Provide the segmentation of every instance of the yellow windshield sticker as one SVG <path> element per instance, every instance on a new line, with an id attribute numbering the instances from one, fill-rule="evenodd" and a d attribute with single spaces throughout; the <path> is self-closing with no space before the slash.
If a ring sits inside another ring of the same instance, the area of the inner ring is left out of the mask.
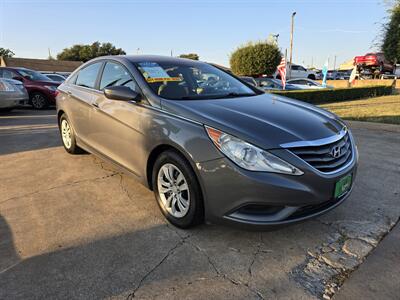
<path id="1" fill-rule="evenodd" d="M 174 82 L 181 81 L 183 80 L 179 77 L 165 77 L 163 78 L 146 78 L 146 81 L 150 83 L 159 82 L 172 82 L 170 81 Z"/>

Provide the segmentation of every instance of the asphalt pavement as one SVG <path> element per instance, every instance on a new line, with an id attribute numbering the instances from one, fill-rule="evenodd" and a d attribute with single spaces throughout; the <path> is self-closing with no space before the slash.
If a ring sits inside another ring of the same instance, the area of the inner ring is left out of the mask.
<path id="1" fill-rule="evenodd" d="M 208 224 L 187 231 L 178 229 L 166 223 L 156 204 L 153 193 L 127 176 L 90 154 L 72 156 L 66 153 L 62 147 L 57 128 L 54 109 L 38 112 L 26 109 L 0 115 L 0 299 L 80 299 L 97 298 L 130 299 L 315 299 L 328 298 L 336 294 L 339 299 L 353 281 L 362 282 L 373 278 L 358 275 L 376 256 L 380 248 L 395 230 L 400 214 L 400 126 L 353 122 L 349 123 L 357 142 L 360 154 L 360 164 L 353 194 L 341 206 L 321 217 L 299 224 L 268 232 L 254 232 Z M 388 254 L 387 261 L 382 266 L 400 274 L 399 264 L 389 264 L 394 258 Z M 366 270 L 379 270 L 380 262 L 375 258 L 374 268 Z M 399 250 L 399 242 L 392 242 L 390 247 Z"/>

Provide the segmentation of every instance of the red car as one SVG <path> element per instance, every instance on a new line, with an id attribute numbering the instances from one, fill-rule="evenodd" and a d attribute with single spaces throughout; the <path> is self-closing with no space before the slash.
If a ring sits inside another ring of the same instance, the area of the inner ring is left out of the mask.
<path id="1" fill-rule="evenodd" d="M 51 79 L 40 73 L 36 71 L 24 68 L 0 67 L 0 78 L 7 78 L 16 80 L 21 81 L 28 92 L 29 96 L 29 103 L 36 109 L 43 109 L 49 106 L 55 104 L 55 97 L 57 88 L 61 83 L 53 81 Z"/>
<path id="2" fill-rule="evenodd" d="M 383 73 L 388 72 L 393 73 L 394 69 L 394 65 L 387 61 L 383 53 L 367 53 L 366 55 L 362 56 L 356 56 L 354 59 L 354 63 L 358 66 L 361 71 L 363 70 L 367 70 L 368 69 L 372 71 L 372 73 L 376 71 L 380 73 Z"/>

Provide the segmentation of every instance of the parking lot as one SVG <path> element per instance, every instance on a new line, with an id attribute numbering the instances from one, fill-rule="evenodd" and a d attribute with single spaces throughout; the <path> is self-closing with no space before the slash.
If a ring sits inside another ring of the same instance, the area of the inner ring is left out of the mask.
<path id="1" fill-rule="evenodd" d="M 130 178 L 90 154 L 75 156 L 67 154 L 61 146 L 54 110 L 36 111 L 26 109 L 0 115 L 0 299 L 29 298 L 76 298 L 203 299 L 259 299 L 282 298 L 300 299 L 321 298 L 323 294 L 332 295 L 346 280 L 398 221 L 400 214 L 400 187 L 399 182 L 400 160 L 400 127 L 392 125 L 353 122 L 349 123 L 357 141 L 360 154 L 360 164 L 353 194 L 344 204 L 324 216 L 296 225 L 269 232 L 250 232 L 209 224 L 185 231 L 168 225 L 159 211 L 153 193 Z"/>

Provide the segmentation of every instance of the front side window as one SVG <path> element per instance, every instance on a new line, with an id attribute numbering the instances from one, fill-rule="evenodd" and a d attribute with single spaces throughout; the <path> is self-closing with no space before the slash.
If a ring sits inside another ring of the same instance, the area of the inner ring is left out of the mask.
<path id="1" fill-rule="evenodd" d="M 100 90 L 104 90 L 102 89 L 113 86 L 126 86 L 136 91 L 137 90 L 136 85 L 133 80 L 131 76 L 128 72 L 125 67 L 117 63 L 107 62 L 104 69 L 100 83 Z"/>
<path id="2" fill-rule="evenodd" d="M 142 75 L 153 92 L 162 98 L 178 100 L 191 100 L 217 98 L 227 98 L 249 96 L 253 96 L 257 94 L 256 92 L 232 76 L 208 64 L 199 62 L 186 62 L 143 61 L 134 64 Z"/>
<path id="3" fill-rule="evenodd" d="M 102 64 L 102 62 L 97 62 L 99 63 L 94 63 L 86 67 L 85 67 L 78 72 L 75 84 L 79 86 L 81 86 L 89 88 L 95 88 L 98 73 Z"/>

